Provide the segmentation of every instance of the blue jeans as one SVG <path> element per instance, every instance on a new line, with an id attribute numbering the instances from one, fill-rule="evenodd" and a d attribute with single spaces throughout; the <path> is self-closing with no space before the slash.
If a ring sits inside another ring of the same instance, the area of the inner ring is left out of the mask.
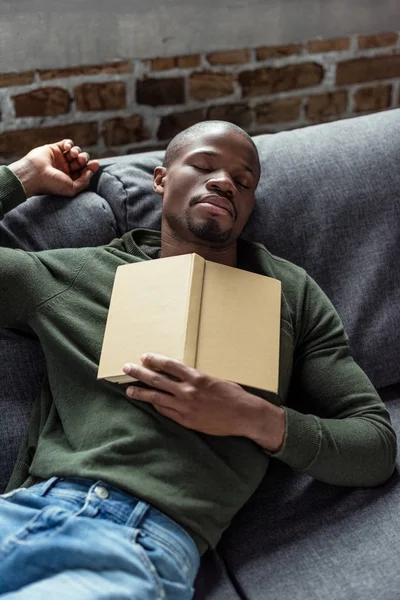
<path id="1" fill-rule="evenodd" d="M 187 600 L 193 597 L 193 584 L 199 565 L 199 555 L 192 538 L 176 523 L 148 504 L 103 482 L 72 478 L 68 479 L 53 478 L 30 488 L 16 490 L 0 497 L 0 597 L 9 600 L 77 599 L 82 600 Z"/>

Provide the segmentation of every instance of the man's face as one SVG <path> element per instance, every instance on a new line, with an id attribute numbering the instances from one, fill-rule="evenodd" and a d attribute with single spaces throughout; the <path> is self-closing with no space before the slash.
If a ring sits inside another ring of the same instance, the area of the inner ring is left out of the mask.
<path id="1" fill-rule="evenodd" d="M 260 176 L 258 158 L 252 145 L 244 136 L 221 127 L 217 127 L 214 132 L 207 132 L 186 145 L 180 151 L 176 159 L 168 168 L 159 167 L 155 170 L 154 183 L 154 190 L 163 196 L 163 228 L 167 228 L 171 234 L 185 242 L 201 243 L 220 248 L 226 247 L 234 243 L 241 233 L 253 209 L 254 203 L 254 193 Z"/>

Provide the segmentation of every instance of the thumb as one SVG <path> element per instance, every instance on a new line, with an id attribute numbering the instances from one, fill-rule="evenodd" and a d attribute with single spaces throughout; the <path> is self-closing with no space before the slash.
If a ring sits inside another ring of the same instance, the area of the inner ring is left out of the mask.
<path id="1" fill-rule="evenodd" d="M 92 176 L 93 176 L 93 171 L 89 169 L 87 169 L 81 174 L 79 178 L 74 181 L 70 180 L 70 185 L 72 189 L 72 195 L 75 195 L 79 193 L 88 187 L 90 181 Z"/>

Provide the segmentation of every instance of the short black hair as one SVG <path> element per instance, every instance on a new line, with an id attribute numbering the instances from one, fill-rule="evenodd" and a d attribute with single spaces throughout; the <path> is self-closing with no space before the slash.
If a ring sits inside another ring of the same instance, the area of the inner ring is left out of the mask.
<path id="1" fill-rule="evenodd" d="M 251 137 L 240 127 L 230 122 L 217 120 L 210 120 L 197 123 L 179 133 L 172 139 L 167 147 L 164 158 L 163 165 L 164 167 L 168 167 L 173 163 L 184 146 L 203 133 L 211 131 L 217 127 L 223 126 L 226 130 L 242 135 L 253 147 L 259 164 L 260 166 L 258 151 Z"/>

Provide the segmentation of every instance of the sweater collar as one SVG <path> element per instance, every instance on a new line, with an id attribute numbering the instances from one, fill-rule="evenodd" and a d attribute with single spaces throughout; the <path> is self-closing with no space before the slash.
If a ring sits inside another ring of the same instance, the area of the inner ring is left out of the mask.
<path id="1" fill-rule="evenodd" d="M 126 233 L 120 238 L 113 240 L 109 246 L 130 254 L 143 260 L 150 260 L 156 256 L 158 251 L 161 247 L 161 232 L 148 229 L 135 229 Z M 261 272 L 260 269 L 258 257 L 260 250 L 265 251 L 264 247 L 239 237 L 238 242 L 238 263 L 236 267 L 255 272 Z"/>

